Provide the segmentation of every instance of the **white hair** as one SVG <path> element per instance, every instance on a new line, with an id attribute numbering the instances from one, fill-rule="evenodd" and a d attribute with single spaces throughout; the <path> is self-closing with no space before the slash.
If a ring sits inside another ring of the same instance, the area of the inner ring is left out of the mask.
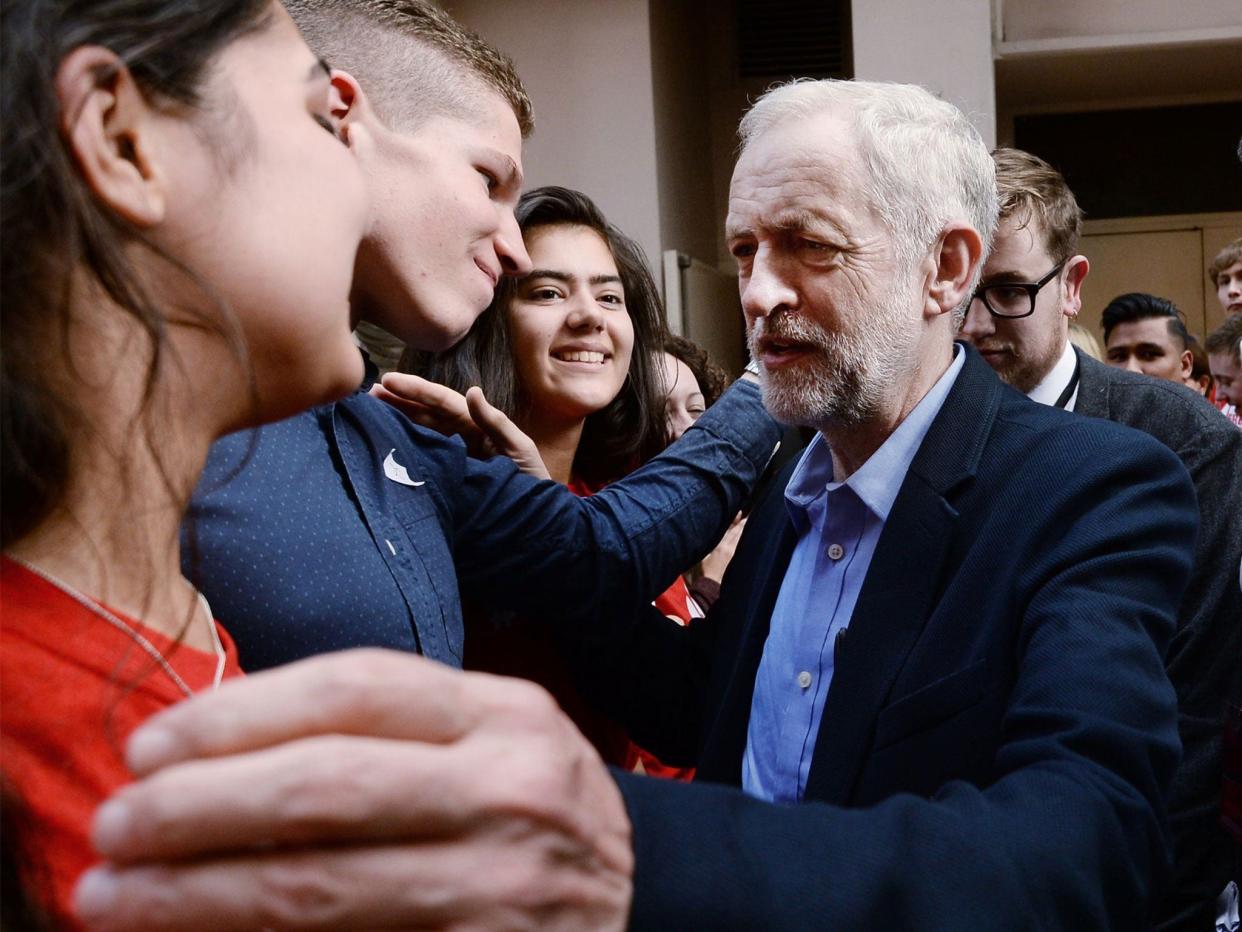
<path id="1" fill-rule="evenodd" d="M 891 232 L 898 260 L 911 268 L 927 251 L 949 222 L 966 220 L 984 241 L 985 257 L 997 225 L 998 207 L 994 163 L 980 134 L 958 108 L 916 85 L 876 82 L 801 79 L 768 90 L 743 117 L 738 130 L 743 153 L 749 144 L 776 125 L 831 112 L 850 116 L 863 165 L 864 196 Z"/>

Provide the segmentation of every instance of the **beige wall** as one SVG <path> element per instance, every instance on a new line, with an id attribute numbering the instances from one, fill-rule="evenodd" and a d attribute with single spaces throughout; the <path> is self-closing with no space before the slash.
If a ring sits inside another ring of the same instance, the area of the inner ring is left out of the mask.
<path id="1" fill-rule="evenodd" d="M 660 232 L 663 249 L 676 249 L 702 261 L 714 262 L 717 248 L 718 211 L 713 186 L 714 161 L 710 156 L 711 133 L 708 100 L 708 53 L 702 37 L 705 21 L 690 2 L 650 2 L 651 55 L 655 119 Z"/>
<path id="2" fill-rule="evenodd" d="M 854 70 L 857 79 L 892 81 L 922 84 L 966 111 L 990 147 L 994 145 L 996 137 L 992 44 L 991 9 L 989 0 L 856 0 L 852 6 Z"/>
<path id="3" fill-rule="evenodd" d="M 534 103 L 536 128 L 525 149 L 526 188 L 555 183 L 581 190 L 596 200 L 612 222 L 641 243 L 657 273 L 661 246 L 661 216 L 659 203 L 655 113 L 652 84 L 651 39 L 647 0 L 503 0 L 447 0 L 441 5 L 457 19 L 511 55 Z"/>
<path id="4" fill-rule="evenodd" d="M 1092 36 L 1133 35 L 1238 26 L 1242 16 L 1237 0 L 1196 0 L 1192 3 L 1177 3 L 1166 0 L 1024 0 L 1004 0 L 1002 18 L 1005 41 L 1018 41 Z"/>
<path id="5" fill-rule="evenodd" d="M 768 80 L 739 81 L 734 71 L 732 4 L 704 0 L 442 0 L 448 11 L 511 55 L 534 100 L 537 126 L 524 155 L 529 186 L 554 182 L 580 188 L 597 200 L 613 221 L 640 241 L 656 269 L 663 249 L 676 249 L 732 272 L 734 265 L 723 243 L 723 222 L 735 153 L 737 121 Z M 969 112 L 990 144 L 995 138 L 989 0 L 870 0 L 854 4 L 853 31 L 857 75 L 869 79 L 923 83 Z"/>
<path id="6" fill-rule="evenodd" d="M 1079 249 L 1092 263 L 1083 287 L 1083 306 L 1079 322 L 1099 335 L 1102 310 L 1113 297 L 1126 292 L 1147 292 L 1169 299 L 1184 312 L 1189 330 L 1201 338 L 1225 321 L 1213 284 L 1206 277 L 1206 267 L 1225 245 L 1242 234 L 1242 214 L 1234 213 L 1207 214 L 1086 221 Z"/>

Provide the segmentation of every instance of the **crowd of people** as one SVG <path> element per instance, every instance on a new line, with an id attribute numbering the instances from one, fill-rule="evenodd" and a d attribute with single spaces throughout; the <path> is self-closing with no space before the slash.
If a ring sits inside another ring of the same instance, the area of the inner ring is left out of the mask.
<path id="1" fill-rule="evenodd" d="M 13 0 L 3 14 L 3 556 L 0 560 L 0 734 L 5 927 L 111 929 L 389 928 L 1237 930 L 1242 844 L 1242 238 L 1220 251 L 1208 270 L 1225 319 L 1200 345 L 1176 305 L 1154 294 L 1124 293 L 1103 308 L 1102 344 L 1076 322 L 1091 261 L 1078 252 L 1083 214 L 1061 174 L 1032 153 L 988 148 L 960 110 L 918 86 L 826 79 L 774 87 L 743 116 L 724 232 L 736 264 L 751 363 L 734 383 L 695 344 L 669 332 L 646 256 L 584 193 L 553 185 L 523 192 L 522 149 L 534 108 L 509 58 L 426 0 Z M 351 334 L 378 326 L 408 347 L 397 371 L 381 375 Z"/>

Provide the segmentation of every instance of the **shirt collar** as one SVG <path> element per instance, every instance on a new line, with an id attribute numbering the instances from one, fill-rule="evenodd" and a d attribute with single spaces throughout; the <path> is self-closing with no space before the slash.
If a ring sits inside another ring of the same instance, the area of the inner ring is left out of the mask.
<path id="1" fill-rule="evenodd" d="M 1055 405 L 1073 377 L 1078 362 L 1072 344 L 1067 340 L 1060 357 L 1054 366 L 1036 386 L 1028 393 L 1028 397 L 1032 400 L 1045 405 Z"/>
<path id="2" fill-rule="evenodd" d="M 953 360 L 947 370 L 874 454 L 843 483 L 834 482 L 830 449 L 822 434 L 817 434 L 805 451 L 786 488 L 785 494 L 787 506 L 796 525 L 805 526 L 807 510 L 813 501 L 826 491 L 848 486 L 881 522 L 886 520 L 912 461 L 964 365 L 965 351 L 955 343 Z"/>

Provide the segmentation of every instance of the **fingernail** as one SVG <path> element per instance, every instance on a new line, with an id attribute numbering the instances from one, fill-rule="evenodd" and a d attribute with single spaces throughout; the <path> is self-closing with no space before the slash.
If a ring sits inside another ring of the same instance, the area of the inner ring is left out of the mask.
<path id="1" fill-rule="evenodd" d="M 97 867 L 86 872 L 79 880 L 74 892 L 74 908 L 79 918 L 89 924 L 106 920 L 117 904 L 118 884 L 114 873 L 107 868 Z"/>
<path id="2" fill-rule="evenodd" d="M 135 774 L 142 775 L 179 758 L 179 743 L 170 731 L 158 726 L 149 726 L 136 731 L 128 742 L 126 756 L 129 767 Z"/>
<path id="3" fill-rule="evenodd" d="M 91 836 L 95 847 L 105 855 L 117 855 L 130 834 L 130 808 L 120 800 L 112 799 L 101 805 L 94 814 Z"/>

